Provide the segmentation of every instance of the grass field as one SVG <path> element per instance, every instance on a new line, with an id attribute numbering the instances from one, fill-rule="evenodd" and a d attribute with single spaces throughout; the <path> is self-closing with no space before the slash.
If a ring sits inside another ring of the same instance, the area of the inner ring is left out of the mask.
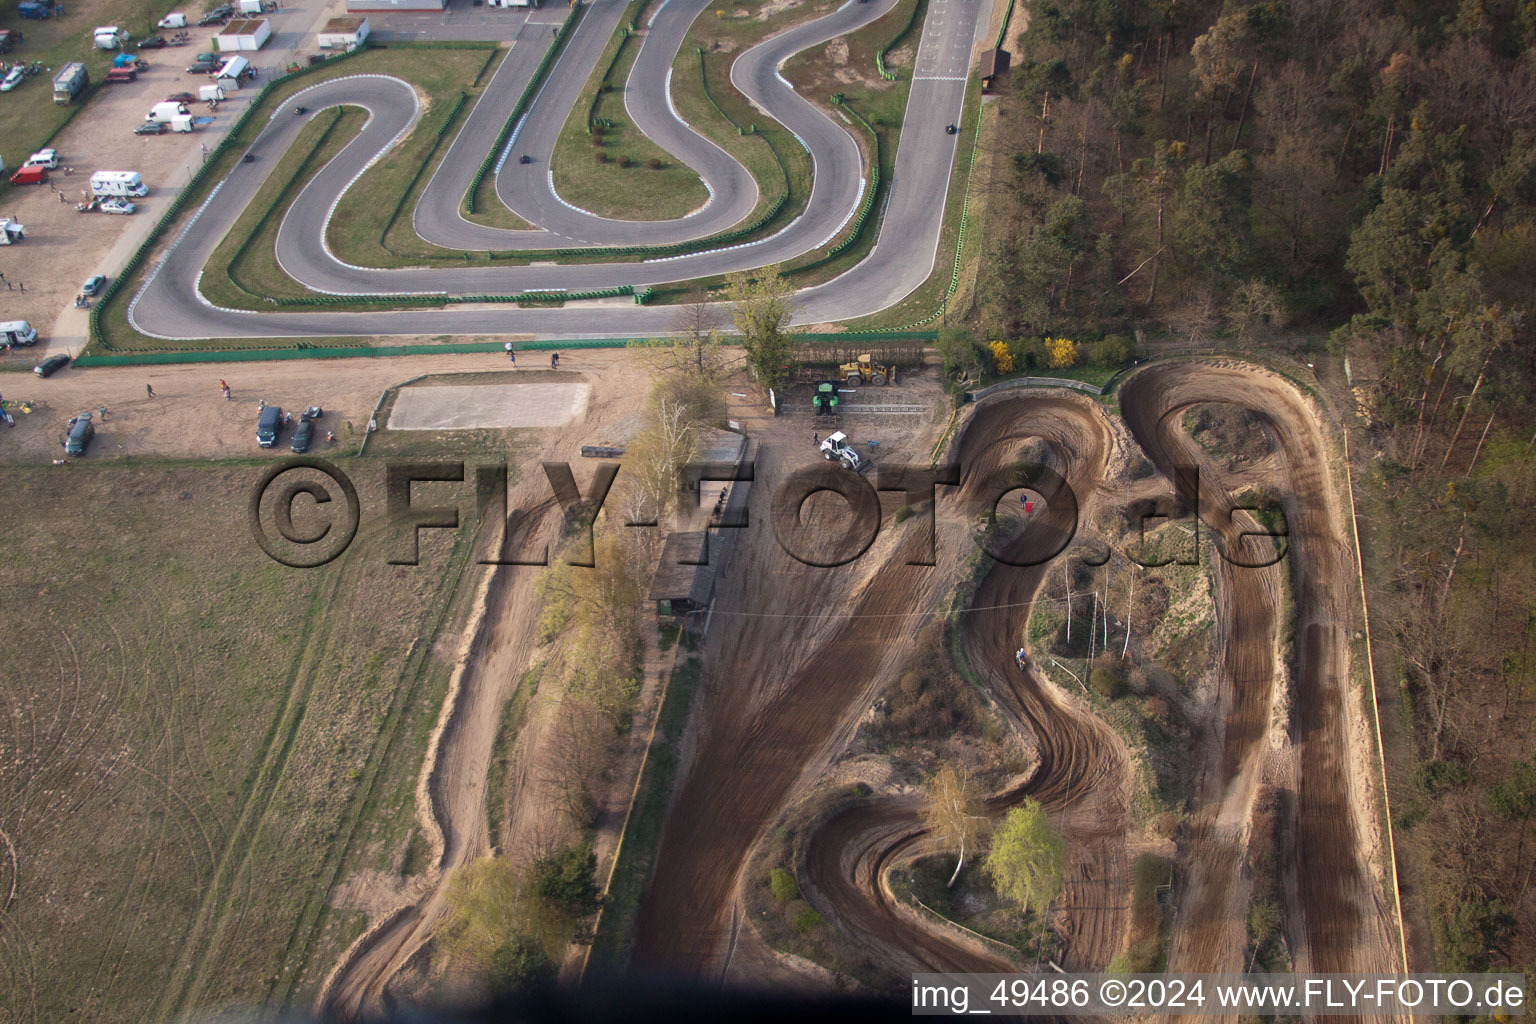
<path id="1" fill-rule="evenodd" d="M 648 138 L 630 121 L 624 98 L 628 76 L 645 37 L 626 30 L 631 23 L 642 24 L 648 0 L 633 0 L 576 101 L 555 146 L 550 165 L 556 191 L 569 203 L 604 217 L 637 220 L 662 220 L 682 217 L 708 202 L 708 193 L 695 173 Z"/>
<path id="2" fill-rule="evenodd" d="M 49 466 L 7 466 L 7 491 L 18 507 L 71 509 L 70 517 L 20 516 L 0 541 L 0 592 L 9 611 L 0 640 L 0 690 L 8 722 L 0 735 L 0 826 L 17 859 L 14 874 L 0 854 L 0 898 L 16 883 L 0 934 L 0 1005 L 12 1021 L 166 1019 L 191 1007 L 302 1003 L 361 922 L 355 901 L 329 900 L 334 882 L 356 874 L 385 889 L 411 864 L 414 778 L 454 655 L 432 644 L 438 628 L 453 631 L 463 546 L 445 532 L 428 531 L 417 568 L 387 565 L 381 470 L 367 463 L 340 459 L 362 494 L 363 526 L 348 553 L 324 568 L 295 571 L 268 560 L 253 543 L 244 511 L 260 465 L 121 462 L 60 471 Z"/>
<path id="3" fill-rule="evenodd" d="M 6 5 L 5 27 L 25 35 L 5 58 L 11 61 L 37 62 L 56 70 L 71 61 L 82 61 L 86 66 L 93 86 L 70 106 L 53 103 L 51 74 L 39 73 L 0 97 L 0 135 L 8 173 L 0 177 L 0 196 L 9 188 L 9 171 L 20 165 L 30 153 L 45 145 L 88 101 L 93 89 L 106 87 L 101 84 L 115 54 L 95 48 L 92 41 L 94 26 L 115 24 L 130 31 L 135 41 L 149 34 L 160 16 L 177 5 L 169 0 L 95 0 L 86 8 L 77 10 L 75 4 L 66 4 L 67 15 L 41 20 L 27 20 L 15 15 L 15 3 Z M 151 64 L 173 62 L 188 50 L 147 51 Z"/>

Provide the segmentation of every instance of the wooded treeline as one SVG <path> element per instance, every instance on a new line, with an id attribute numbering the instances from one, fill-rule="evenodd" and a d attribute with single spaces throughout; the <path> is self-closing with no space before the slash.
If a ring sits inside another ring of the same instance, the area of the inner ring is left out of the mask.
<path id="1" fill-rule="evenodd" d="M 1225 0 L 1034 0 L 1022 48 L 1000 100 L 976 315 L 986 336 L 1128 334 L 1139 328 L 1197 344 L 1218 338 L 1255 347 L 1291 343 L 1284 330 L 1330 338 L 1352 385 L 1345 398 L 1369 429 L 1356 446 L 1375 453 L 1359 485 L 1379 683 L 1403 695 L 1402 734 L 1415 749 L 1393 759 L 1393 809 L 1410 897 L 1423 912 L 1440 969 L 1536 969 L 1536 574 L 1533 387 L 1536 371 L 1530 312 L 1536 304 L 1536 4 L 1527 0 Z"/>

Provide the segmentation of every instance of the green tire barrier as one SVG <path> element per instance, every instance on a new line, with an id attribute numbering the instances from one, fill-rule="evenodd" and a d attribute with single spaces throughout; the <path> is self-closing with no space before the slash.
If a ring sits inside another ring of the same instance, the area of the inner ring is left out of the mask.
<path id="1" fill-rule="evenodd" d="M 876 54 L 875 59 L 877 70 L 881 77 L 888 81 L 896 81 L 899 76 L 886 67 L 884 58 L 888 53 L 902 42 L 917 22 L 920 14 L 924 7 L 924 0 L 917 0 L 906 22 L 900 31 L 884 46 Z"/>
<path id="2" fill-rule="evenodd" d="M 591 134 L 594 127 L 612 127 L 611 122 L 600 124 L 596 116 L 596 108 L 605 89 L 610 86 L 609 79 L 632 35 L 638 28 L 639 15 L 649 0 L 633 0 L 628 11 L 629 17 L 627 23 L 621 24 L 617 30 L 619 42 L 601 77 L 589 103 L 586 124 L 587 134 Z"/>
<path id="3" fill-rule="evenodd" d="M 343 107 L 330 109 L 330 120 L 308 151 L 304 155 L 295 171 L 283 185 L 277 195 L 233 253 L 226 267 L 226 274 L 233 285 L 248 295 L 252 294 L 236 279 L 235 270 L 241 263 L 253 242 L 264 229 L 279 209 L 286 209 L 288 198 L 298 187 L 299 183 L 307 180 L 308 172 L 316 154 L 323 148 L 343 115 Z"/>
<path id="4" fill-rule="evenodd" d="M 436 131 L 436 139 L 432 148 L 416 171 L 407 187 L 403 190 L 392 213 L 381 232 L 379 242 L 380 248 L 389 249 L 384 241 L 403 210 L 405 203 L 428 168 L 432 163 L 449 130 L 467 103 L 468 97 L 467 93 L 461 91 L 457 100 L 442 123 Z"/>
<path id="5" fill-rule="evenodd" d="M 702 47 L 695 47 L 699 58 L 699 66 L 701 85 L 704 94 L 720 115 L 737 130 L 738 134 L 749 134 L 748 129 L 737 123 L 724 109 L 713 94 L 708 82 L 705 60 L 705 52 Z M 755 132 L 755 123 L 751 129 Z"/>
<path id="6" fill-rule="evenodd" d="M 1011 2 L 1005 12 L 1003 20 L 994 44 L 994 48 L 1001 49 L 1003 45 L 1010 22 L 1015 3 Z"/>
<path id="7" fill-rule="evenodd" d="M 853 220 L 851 229 L 845 237 L 820 257 L 806 264 L 787 271 L 786 275 L 799 274 L 821 266 L 835 259 L 857 243 L 876 202 L 881 185 L 881 149 L 879 136 L 870 123 L 847 103 L 834 96 L 834 101 L 856 119 L 868 130 L 872 143 L 872 159 L 866 190 Z"/>
<path id="8" fill-rule="evenodd" d="M 553 43 L 547 51 L 514 107 L 468 187 L 465 199 L 465 211 L 473 215 L 476 211 L 478 189 L 528 107 L 585 8 L 584 4 L 574 3 L 566 18 L 557 31 Z"/>
<path id="9" fill-rule="evenodd" d="M 484 303 L 548 304 L 579 300 L 629 296 L 633 294 L 633 286 L 625 285 L 605 289 L 569 292 L 562 290 L 527 292 L 496 295 L 317 295 L 298 297 L 284 297 L 264 299 L 268 304 L 277 307 L 384 306 L 389 307 L 429 307 L 459 304 Z"/>
<path id="10" fill-rule="evenodd" d="M 432 354 L 466 354 L 504 351 L 504 342 L 469 342 L 426 344 L 337 346 L 319 346 L 309 342 L 298 341 L 286 347 L 215 350 L 163 349 L 105 355 L 83 355 L 74 361 L 74 365 L 83 367 L 267 361 L 291 359 L 370 358 Z M 562 339 L 515 342 L 518 351 L 566 351 L 627 347 L 632 344 L 653 341 L 648 337 L 615 337 L 610 338 Z M 934 340 L 938 333 L 931 331 L 859 331 L 861 338 L 873 340 Z M 845 341 L 851 334 L 808 333 L 794 336 L 801 342 Z"/>
<path id="11" fill-rule="evenodd" d="M 966 186 L 963 195 L 960 220 L 950 282 L 937 310 L 925 317 L 908 325 L 908 329 L 922 326 L 944 315 L 950 302 L 958 288 L 962 265 L 969 208 L 969 202 L 976 155 L 979 148 L 980 127 L 986 107 L 978 105 L 971 153 L 967 170 Z"/>
<path id="12" fill-rule="evenodd" d="M 236 147 L 248 144 L 241 137 L 242 131 L 275 90 L 287 83 L 311 75 L 373 47 L 363 47 L 328 59 L 322 64 L 306 67 L 270 80 L 235 121 L 224 137 L 174 200 L 146 239 L 112 280 L 89 314 L 89 332 L 92 343 L 111 349 L 101 329 L 102 312 L 126 281 L 130 279 L 159 242 L 169 226 L 186 207 L 191 197 L 202 195 L 202 189 L 216 169 L 220 157 Z"/>

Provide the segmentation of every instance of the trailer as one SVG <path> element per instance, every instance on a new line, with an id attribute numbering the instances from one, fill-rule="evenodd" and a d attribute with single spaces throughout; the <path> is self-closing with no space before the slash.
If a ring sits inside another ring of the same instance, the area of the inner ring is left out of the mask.
<path id="1" fill-rule="evenodd" d="M 69 62 L 53 78 L 53 97 L 55 102 L 61 104 L 71 104 L 89 85 L 88 71 L 82 62 Z"/>
<path id="2" fill-rule="evenodd" d="M 93 33 L 93 39 L 96 47 L 103 50 L 112 50 L 120 48 L 124 35 L 118 26 L 98 26 Z"/>
<path id="3" fill-rule="evenodd" d="M 189 114 L 183 114 L 172 118 L 169 123 L 170 127 L 173 132 L 190 132 L 194 130 L 195 124 L 194 118 Z"/>
<path id="4" fill-rule="evenodd" d="M 220 100 L 224 99 L 224 92 L 222 87 L 216 83 L 199 86 L 198 95 L 200 101 L 216 102 Z"/>
<path id="5" fill-rule="evenodd" d="M 95 196 L 141 197 L 147 195 L 148 190 L 138 172 L 128 171 L 98 171 L 92 174 L 89 182 L 91 193 Z"/>
<path id="6" fill-rule="evenodd" d="M 107 72 L 104 81 L 109 84 L 117 84 L 130 83 L 136 81 L 138 71 L 137 67 L 114 67 Z"/>
<path id="7" fill-rule="evenodd" d="M 0 245 L 7 245 L 16 244 L 24 240 L 25 230 L 23 225 L 8 218 L 0 219 Z"/>

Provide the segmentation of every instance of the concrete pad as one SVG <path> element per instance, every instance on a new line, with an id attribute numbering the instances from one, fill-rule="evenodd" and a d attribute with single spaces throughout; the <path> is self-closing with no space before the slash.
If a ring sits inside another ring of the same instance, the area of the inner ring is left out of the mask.
<path id="1" fill-rule="evenodd" d="M 531 383 L 524 384 L 406 387 L 397 394 L 387 424 L 389 430 L 443 430 L 489 428 L 515 428 L 559 426 L 584 413 L 588 399 L 588 385 L 583 383 Z"/>

